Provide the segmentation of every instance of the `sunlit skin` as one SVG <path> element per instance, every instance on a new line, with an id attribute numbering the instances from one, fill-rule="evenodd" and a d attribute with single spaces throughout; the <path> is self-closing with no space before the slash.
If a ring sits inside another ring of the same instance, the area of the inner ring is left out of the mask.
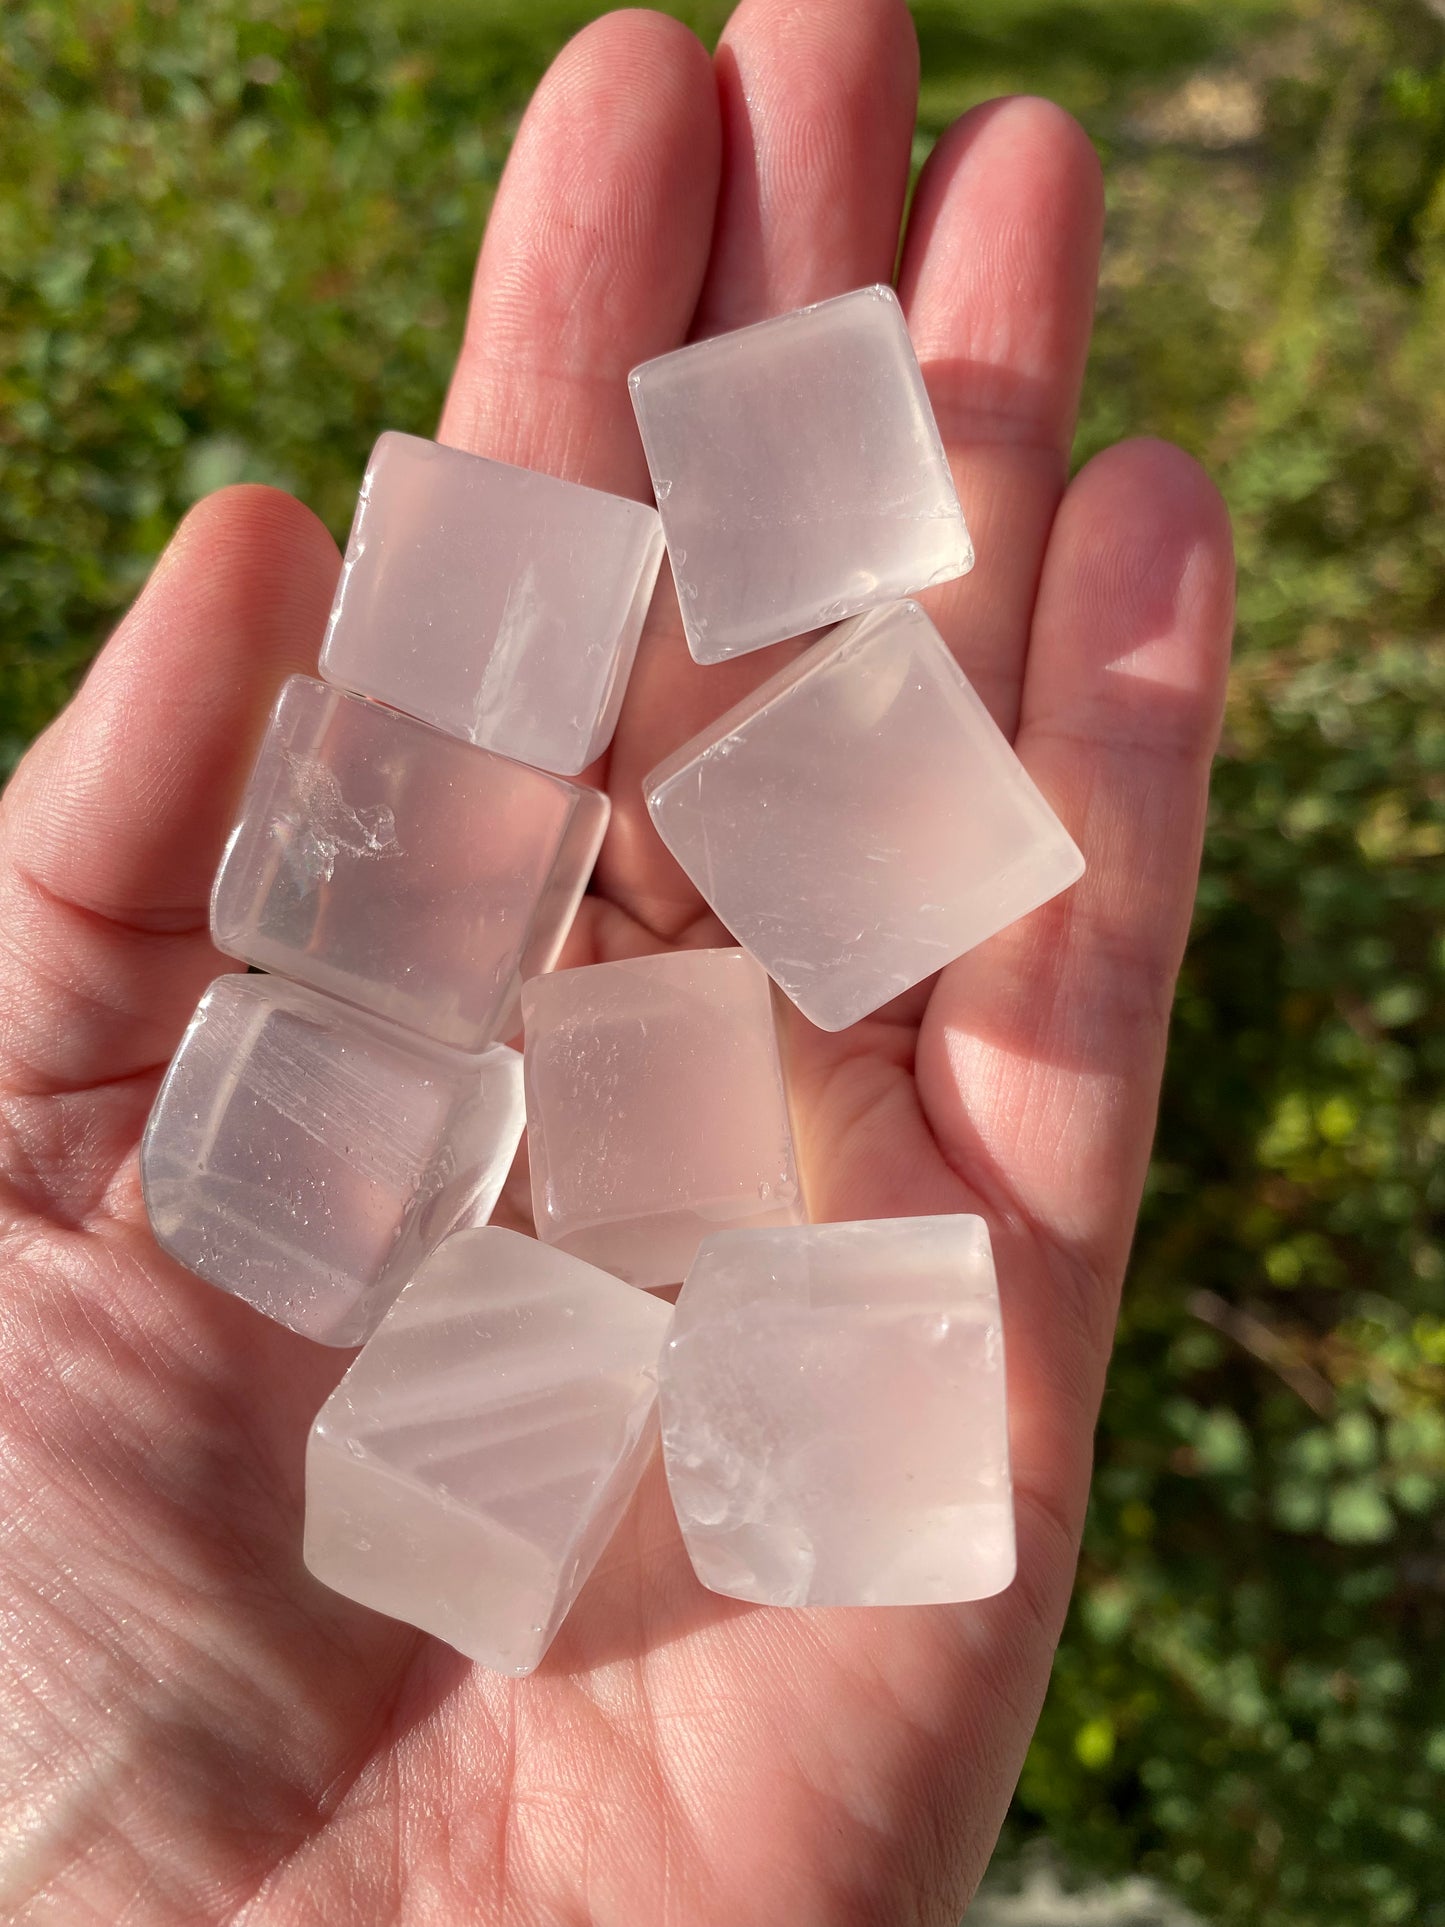
<path id="1" fill-rule="evenodd" d="M 305 1430 L 347 1361 L 265 1322 L 159 1255 L 141 1211 L 135 1149 L 159 1074 L 219 959 L 206 936 L 206 891 L 265 715 L 284 674 L 313 668 L 339 564 L 330 536 L 297 501 L 254 487 L 216 494 L 190 514 L 73 704 L 29 754 L 0 813 L 0 1078 L 4 1168 L 0 1303 L 0 1913 L 83 1924 L 413 1922 L 952 1927 L 986 1862 L 1036 1718 L 1072 1582 L 1097 1408 L 1154 1119 L 1172 987 L 1188 924 L 1232 624 L 1227 518 L 1209 481 L 1174 448 L 1131 441 L 1066 477 L 1102 229 L 1099 166 L 1079 127 L 1048 103 L 1021 99 L 976 109 L 937 144 L 897 254 L 916 100 L 916 46 L 902 0 L 743 0 L 713 61 L 682 26 L 640 11 L 602 19 L 562 52 L 526 115 L 491 218 L 440 435 L 461 447 L 638 496 L 648 483 L 624 385 L 628 368 L 687 339 L 893 275 L 894 268 L 979 552 L 974 575 L 928 595 L 931 613 L 1090 863 L 1084 882 L 870 1021 L 836 1037 L 794 1027 L 802 1157 L 817 1218 L 983 1211 L 993 1228 L 1006 1323 L 1020 1545 L 1018 1581 L 996 1600 L 957 1608 L 767 1612 L 707 1595 L 690 1575 L 660 1482 L 652 1478 L 537 1676 L 511 1683 L 318 1587 L 299 1562 Z M 722 940 L 646 821 L 642 774 L 784 660 L 787 645 L 714 669 L 692 665 L 664 591 L 605 766 L 616 812 L 570 961 Z"/>

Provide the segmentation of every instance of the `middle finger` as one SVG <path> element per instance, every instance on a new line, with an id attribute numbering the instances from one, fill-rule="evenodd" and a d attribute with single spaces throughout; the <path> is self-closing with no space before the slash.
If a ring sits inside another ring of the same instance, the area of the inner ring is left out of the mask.
<path id="1" fill-rule="evenodd" d="M 911 17 L 901 0 L 742 0 L 722 37 L 715 62 L 723 115 L 724 163 L 712 254 L 693 325 L 693 336 L 742 326 L 866 283 L 891 280 L 906 190 L 917 94 L 917 48 Z M 661 759 L 775 672 L 791 643 L 706 668 L 693 662 L 684 641 L 667 572 L 637 661 L 612 756 L 613 828 L 597 870 L 598 887 L 660 937 L 673 938 L 699 916 L 701 901 L 653 830 L 643 799 L 643 778 Z"/>

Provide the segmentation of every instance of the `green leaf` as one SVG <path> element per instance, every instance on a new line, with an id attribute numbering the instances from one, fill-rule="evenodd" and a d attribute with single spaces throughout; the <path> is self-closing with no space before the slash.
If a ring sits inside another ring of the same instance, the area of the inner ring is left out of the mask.
<path id="1" fill-rule="evenodd" d="M 1382 1542 L 1392 1535 L 1395 1523 L 1393 1513 L 1381 1488 L 1375 1481 L 1362 1479 L 1337 1487 L 1330 1495 L 1326 1509 L 1325 1532 L 1335 1543 L 1363 1545 Z"/>

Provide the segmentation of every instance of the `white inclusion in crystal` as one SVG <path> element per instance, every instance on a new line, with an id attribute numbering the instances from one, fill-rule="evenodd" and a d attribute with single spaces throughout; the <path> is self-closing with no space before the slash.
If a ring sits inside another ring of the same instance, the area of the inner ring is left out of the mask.
<path id="1" fill-rule="evenodd" d="M 474 743 L 487 743 L 490 731 L 500 720 L 505 728 L 505 713 L 525 664 L 527 652 L 545 617 L 537 567 L 534 561 L 525 562 L 507 590 L 491 651 L 486 655 L 478 680 L 469 736 Z"/>
<path id="2" fill-rule="evenodd" d="M 394 811 L 384 804 L 353 809 L 346 804 L 336 777 L 321 761 L 286 751 L 285 759 L 297 805 L 288 854 L 303 875 L 316 883 L 329 883 L 333 878 L 338 854 L 358 857 L 402 855 L 396 836 Z"/>
<path id="3" fill-rule="evenodd" d="M 1015 1555 L 1000 1314 L 988 1235 L 981 1219 L 961 1216 L 719 1233 L 705 1240 L 681 1293 L 660 1373 L 661 1422 L 668 1479 L 690 1557 L 702 1583 L 722 1593 L 777 1606 L 942 1603 L 989 1597 L 1011 1582 Z"/>
<path id="4" fill-rule="evenodd" d="M 616 1527 L 655 1446 L 656 1365 L 672 1317 L 668 1305 L 529 1238 L 494 1228 L 455 1234 L 424 1265 L 316 1418 L 307 1452 L 305 1560 L 313 1574 L 347 1596 L 437 1635 L 483 1665 L 515 1676 L 535 1669 Z"/>

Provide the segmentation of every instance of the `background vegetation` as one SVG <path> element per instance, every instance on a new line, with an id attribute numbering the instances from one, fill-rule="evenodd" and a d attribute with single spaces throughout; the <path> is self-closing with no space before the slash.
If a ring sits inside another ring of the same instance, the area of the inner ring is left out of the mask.
<path id="1" fill-rule="evenodd" d="M 1111 221 L 1099 330 L 1078 454 L 1133 430 L 1176 436 L 1219 475 L 1238 521 L 1243 583 L 1240 649 L 1193 946 L 1181 990 L 1164 1117 L 1099 1449 L 1099 1474 L 1076 1605 L 1006 1839 L 1008 1853 L 1045 1834 L 1078 1870 L 1151 1872 L 1209 1921 L 1259 1927 L 1445 1926 L 1445 1173 L 1445 653 L 1445 251 L 1445 26 L 1426 0 L 917 0 L 926 79 L 919 152 L 961 107 L 1002 88 L 1051 92 L 1083 117 L 1109 166 Z M 297 490 L 343 534 L 360 465 L 379 424 L 429 428 L 438 407 L 480 225 L 519 109 L 552 51 L 595 7 L 552 0 L 10 0 L 0 28 L 0 730 L 9 759 L 54 710 L 192 498 L 228 479 L 265 478 Z M 708 34 L 723 8 L 698 0 L 675 9 Z"/>

